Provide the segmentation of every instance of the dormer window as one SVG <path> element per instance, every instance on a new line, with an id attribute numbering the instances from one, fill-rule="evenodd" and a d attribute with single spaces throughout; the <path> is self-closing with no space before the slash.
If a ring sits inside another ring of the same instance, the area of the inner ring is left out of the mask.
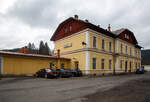
<path id="1" fill-rule="evenodd" d="M 125 35 L 125 38 L 128 39 L 129 39 L 129 37 L 126 33 Z"/>
<path id="2" fill-rule="evenodd" d="M 67 26 L 65 26 L 65 33 L 67 33 Z"/>
<path id="3" fill-rule="evenodd" d="M 71 33 L 72 29 L 72 26 L 70 24 L 69 26 L 69 30 Z"/>

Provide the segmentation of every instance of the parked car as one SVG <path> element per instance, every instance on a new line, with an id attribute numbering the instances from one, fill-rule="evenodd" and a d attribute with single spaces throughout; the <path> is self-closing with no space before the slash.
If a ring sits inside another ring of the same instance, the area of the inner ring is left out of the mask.
<path id="1" fill-rule="evenodd" d="M 78 77 L 82 76 L 82 71 L 80 70 L 74 69 L 70 69 L 70 73 L 71 72 L 73 77 Z"/>
<path id="2" fill-rule="evenodd" d="M 58 77 L 71 77 L 72 75 L 70 71 L 65 69 L 56 69 L 56 74 L 57 72 Z"/>
<path id="3" fill-rule="evenodd" d="M 140 68 L 141 69 L 137 69 L 136 71 L 136 74 L 144 74 L 144 70 Z"/>
<path id="4" fill-rule="evenodd" d="M 35 76 L 37 77 L 50 78 L 56 78 L 58 76 L 56 72 L 52 70 L 47 68 L 48 69 L 40 69 L 40 70 L 36 72 Z"/>

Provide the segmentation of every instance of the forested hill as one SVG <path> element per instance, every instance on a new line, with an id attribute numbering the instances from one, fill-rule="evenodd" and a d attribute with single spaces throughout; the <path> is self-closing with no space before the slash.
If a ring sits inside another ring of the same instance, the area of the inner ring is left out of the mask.
<path id="1" fill-rule="evenodd" d="M 142 63 L 142 65 L 145 64 L 143 65 L 148 65 L 146 64 L 150 65 L 150 49 L 145 49 L 147 50 L 141 50 Z"/>

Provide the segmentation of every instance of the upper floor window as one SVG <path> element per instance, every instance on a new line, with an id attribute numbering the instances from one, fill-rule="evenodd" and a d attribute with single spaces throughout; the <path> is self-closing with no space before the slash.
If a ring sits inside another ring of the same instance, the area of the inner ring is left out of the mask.
<path id="1" fill-rule="evenodd" d="M 130 47 L 130 55 L 132 55 L 132 47 Z"/>
<path id="2" fill-rule="evenodd" d="M 112 44 L 113 43 L 109 42 L 109 50 L 111 53 L 112 49 Z"/>
<path id="3" fill-rule="evenodd" d="M 110 58 L 109 63 L 109 69 L 112 69 L 112 60 Z"/>
<path id="4" fill-rule="evenodd" d="M 137 49 L 135 49 L 136 57 L 138 54 Z"/>
<path id="5" fill-rule="evenodd" d="M 101 59 L 101 68 L 104 69 L 105 67 L 105 59 Z"/>
<path id="6" fill-rule="evenodd" d="M 97 40 L 95 36 L 93 36 L 93 47 L 96 48 L 96 45 L 97 41 L 95 40 Z"/>
<path id="7" fill-rule="evenodd" d="M 72 29 L 72 26 L 70 24 L 69 26 L 69 30 L 71 33 Z"/>
<path id="8" fill-rule="evenodd" d="M 123 53 L 123 44 L 121 42 L 121 53 Z"/>
<path id="9" fill-rule="evenodd" d="M 126 54 L 128 54 L 128 46 L 126 44 Z"/>
<path id="10" fill-rule="evenodd" d="M 106 40 L 102 39 L 102 49 L 105 49 L 105 41 Z"/>
<path id="11" fill-rule="evenodd" d="M 96 69 L 96 58 L 93 58 L 93 69 Z"/>
<path id="12" fill-rule="evenodd" d="M 126 33 L 125 35 L 125 38 L 128 39 L 129 39 L 129 37 Z"/>
<path id="13" fill-rule="evenodd" d="M 65 26 L 65 33 L 67 33 L 67 26 Z"/>

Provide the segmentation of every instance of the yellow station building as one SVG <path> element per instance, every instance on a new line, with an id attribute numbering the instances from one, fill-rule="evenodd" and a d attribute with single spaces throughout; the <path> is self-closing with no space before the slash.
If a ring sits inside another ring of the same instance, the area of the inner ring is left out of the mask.
<path id="1" fill-rule="evenodd" d="M 110 24 L 107 30 L 102 28 L 98 25 L 95 25 L 91 23 L 87 20 L 80 20 L 76 14 L 75 17 L 71 17 L 66 20 L 59 25 L 51 39 L 53 42 L 54 40 L 55 48 L 55 52 L 59 49 L 61 53 L 61 56 L 66 58 L 70 58 L 71 60 L 70 68 L 78 68 L 84 72 L 86 74 L 110 73 L 117 72 L 133 72 L 138 68 L 140 68 L 141 64 L 141 48 L 138 44 L 133 32 L 127 29 L 122 29 L 124 28 L 115 31 L 111 31 L 110 26 Z"/>
<path id="2" fill-rule="evenodd" d="M 0 74 L 13 74 L 17 75 L 24 74 L 35 74 L 36 71 L 42 68 L 50 68 L 52 64 L 55 70 L 57 68 L 75 69 L 79 69 L 85 74 L 96 74 L 109 73 L 120 72 L 118 73 L 125 72 L 135 72 L 136 69 L 141 67 L 141 48 L 138 44 L 133 32 L 128 29 L 123 29 L 123 28 L 115 31 L 111 31 L 110 24 L 108 28 L 109 29 L 104 29 L 99 26 L 100 25 L 95 25 L 91 23 L 87 20 L 80 20 L 76 14 L 75 17 L 71 17 L 60 23 L 58 27 L 51 38 L 51 41 L 54 41 L 55 47 L 54 51 L 58 55 L 54 56 L 47 56 L 43 55 L 29 54 L 10 52 L 0 51 Z"/>

